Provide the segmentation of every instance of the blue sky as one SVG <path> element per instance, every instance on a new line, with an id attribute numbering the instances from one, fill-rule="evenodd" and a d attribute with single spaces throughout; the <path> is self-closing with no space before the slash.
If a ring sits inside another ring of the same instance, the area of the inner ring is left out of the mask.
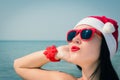
<path id="1" fill-rule="evenodd" d="M 112 18 L 117 20 L 119 23 L 117 24 L 120 24 L 120 9 L 119 11 L 120 5 L 120 0 L 0 0 L 0 40 L 65 40 L 66 36 L 66 32 L 74 27 L 78 21 L 87 16 L 94 15 L 101 15 L 99 16 L 105 15 Z"/>

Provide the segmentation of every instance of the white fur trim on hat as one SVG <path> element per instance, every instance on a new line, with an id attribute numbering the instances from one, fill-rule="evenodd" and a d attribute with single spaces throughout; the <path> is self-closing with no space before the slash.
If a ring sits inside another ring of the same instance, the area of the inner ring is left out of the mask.
<path id="1" fill-rule="evenodd" d="M 78 23 L 74 28 L 75 28 L 80 25 L 84 24 L 89 25 L 95 28 L 101 32 L 104 36 L 107 44 L 108 46 L 108 48 L 110 52 L 110 57 L 112 58 L 116 51 L 116 46 L 117 48 L 116 44 L 117 45 L 116 41 L 113 35 L 112 34 L 115 30 L 115 29 L 112 23 L 108 22 L 104 24 L 103 22 L 96 18 L 90 17 L 88 17 L 83 19 L 79 22 Z"/>

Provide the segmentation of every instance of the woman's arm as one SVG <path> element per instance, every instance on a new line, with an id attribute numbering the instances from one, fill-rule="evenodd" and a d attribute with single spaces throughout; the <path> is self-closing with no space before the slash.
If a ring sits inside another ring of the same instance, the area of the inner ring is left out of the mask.
<path id="1" fill-rule="evenodd" d="M 37 51 L 39 52 L 35 52 L 26 56 L 19 58 L 14 61 L 14 67 L 19 67 L 24 68 L 28 67 L 26 68 L 38 68 L 45 64 L 49 62 L 49 61 L 43 53 L 45 51 Z"/>
<path id="2" fill-rule="evenodd" d="M 43 72 L 43 70 L 38 69 L 43 65 L 49 62 L 49 61 L 43 53 L 43 51 L 37 51 L 39 52 L 35 52 L 29 55 L 25 56 L 21 58 L 16 59 L 14 62 L 14 67 L 17 74 L 23 78 L 29 80 L 33 80 L 40 79 L 37 77 L 39 77 L 43 78 L 40 76 Z"/>
<path id="3" fill-rule="evenodd" d="M 21 58 L 16 59 L 14 62 L 14 66 L 16 73 L 22 77 L 23 79 L 28 80 L 49 80 L 47 79 L 52 80 L 57 80 L 61 79 L 62 80 L 61 78 L 68 79 L 69 77 L 69 80 L 74 78 L 73 77 L 67 74 L 56 71 L 49 71 L 40 69 L 41 66 L 49 62 L 50 62 L 49 59 L 48 60 L 44 54 L 43 55 L 44 50 L 42 51 L 35 52 L 33 53 L 28 55 Z M 57 53 L 57 57 L 58 57 L 62 56 L 63 58 L 63 54 L 59 54 L 59 56 Z"/>

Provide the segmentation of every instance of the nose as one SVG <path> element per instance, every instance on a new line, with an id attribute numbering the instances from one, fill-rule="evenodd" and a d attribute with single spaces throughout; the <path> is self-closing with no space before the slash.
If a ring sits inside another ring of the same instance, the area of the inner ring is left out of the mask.
<path id="1" fill-rule="evenodd" d="M 75 36 L 72 40 L 73 43 L 81 44 L 80 34 L 79 36 L 79 34 Z"/>

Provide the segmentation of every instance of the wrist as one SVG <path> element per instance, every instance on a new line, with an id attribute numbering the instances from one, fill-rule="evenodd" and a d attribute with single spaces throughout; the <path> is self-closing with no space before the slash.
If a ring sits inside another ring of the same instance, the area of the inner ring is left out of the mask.
<path id="1" fill-rule="evenodd" d="M 47 58 L 51 61 L 53 62 L 57 62 L 61 60 L 56 56 L 58 52 L 58 51 L 55 45 L 53 45 L 48 47 L 47 47 L 45 51 L 43 53 L 46 57 Z"/>

